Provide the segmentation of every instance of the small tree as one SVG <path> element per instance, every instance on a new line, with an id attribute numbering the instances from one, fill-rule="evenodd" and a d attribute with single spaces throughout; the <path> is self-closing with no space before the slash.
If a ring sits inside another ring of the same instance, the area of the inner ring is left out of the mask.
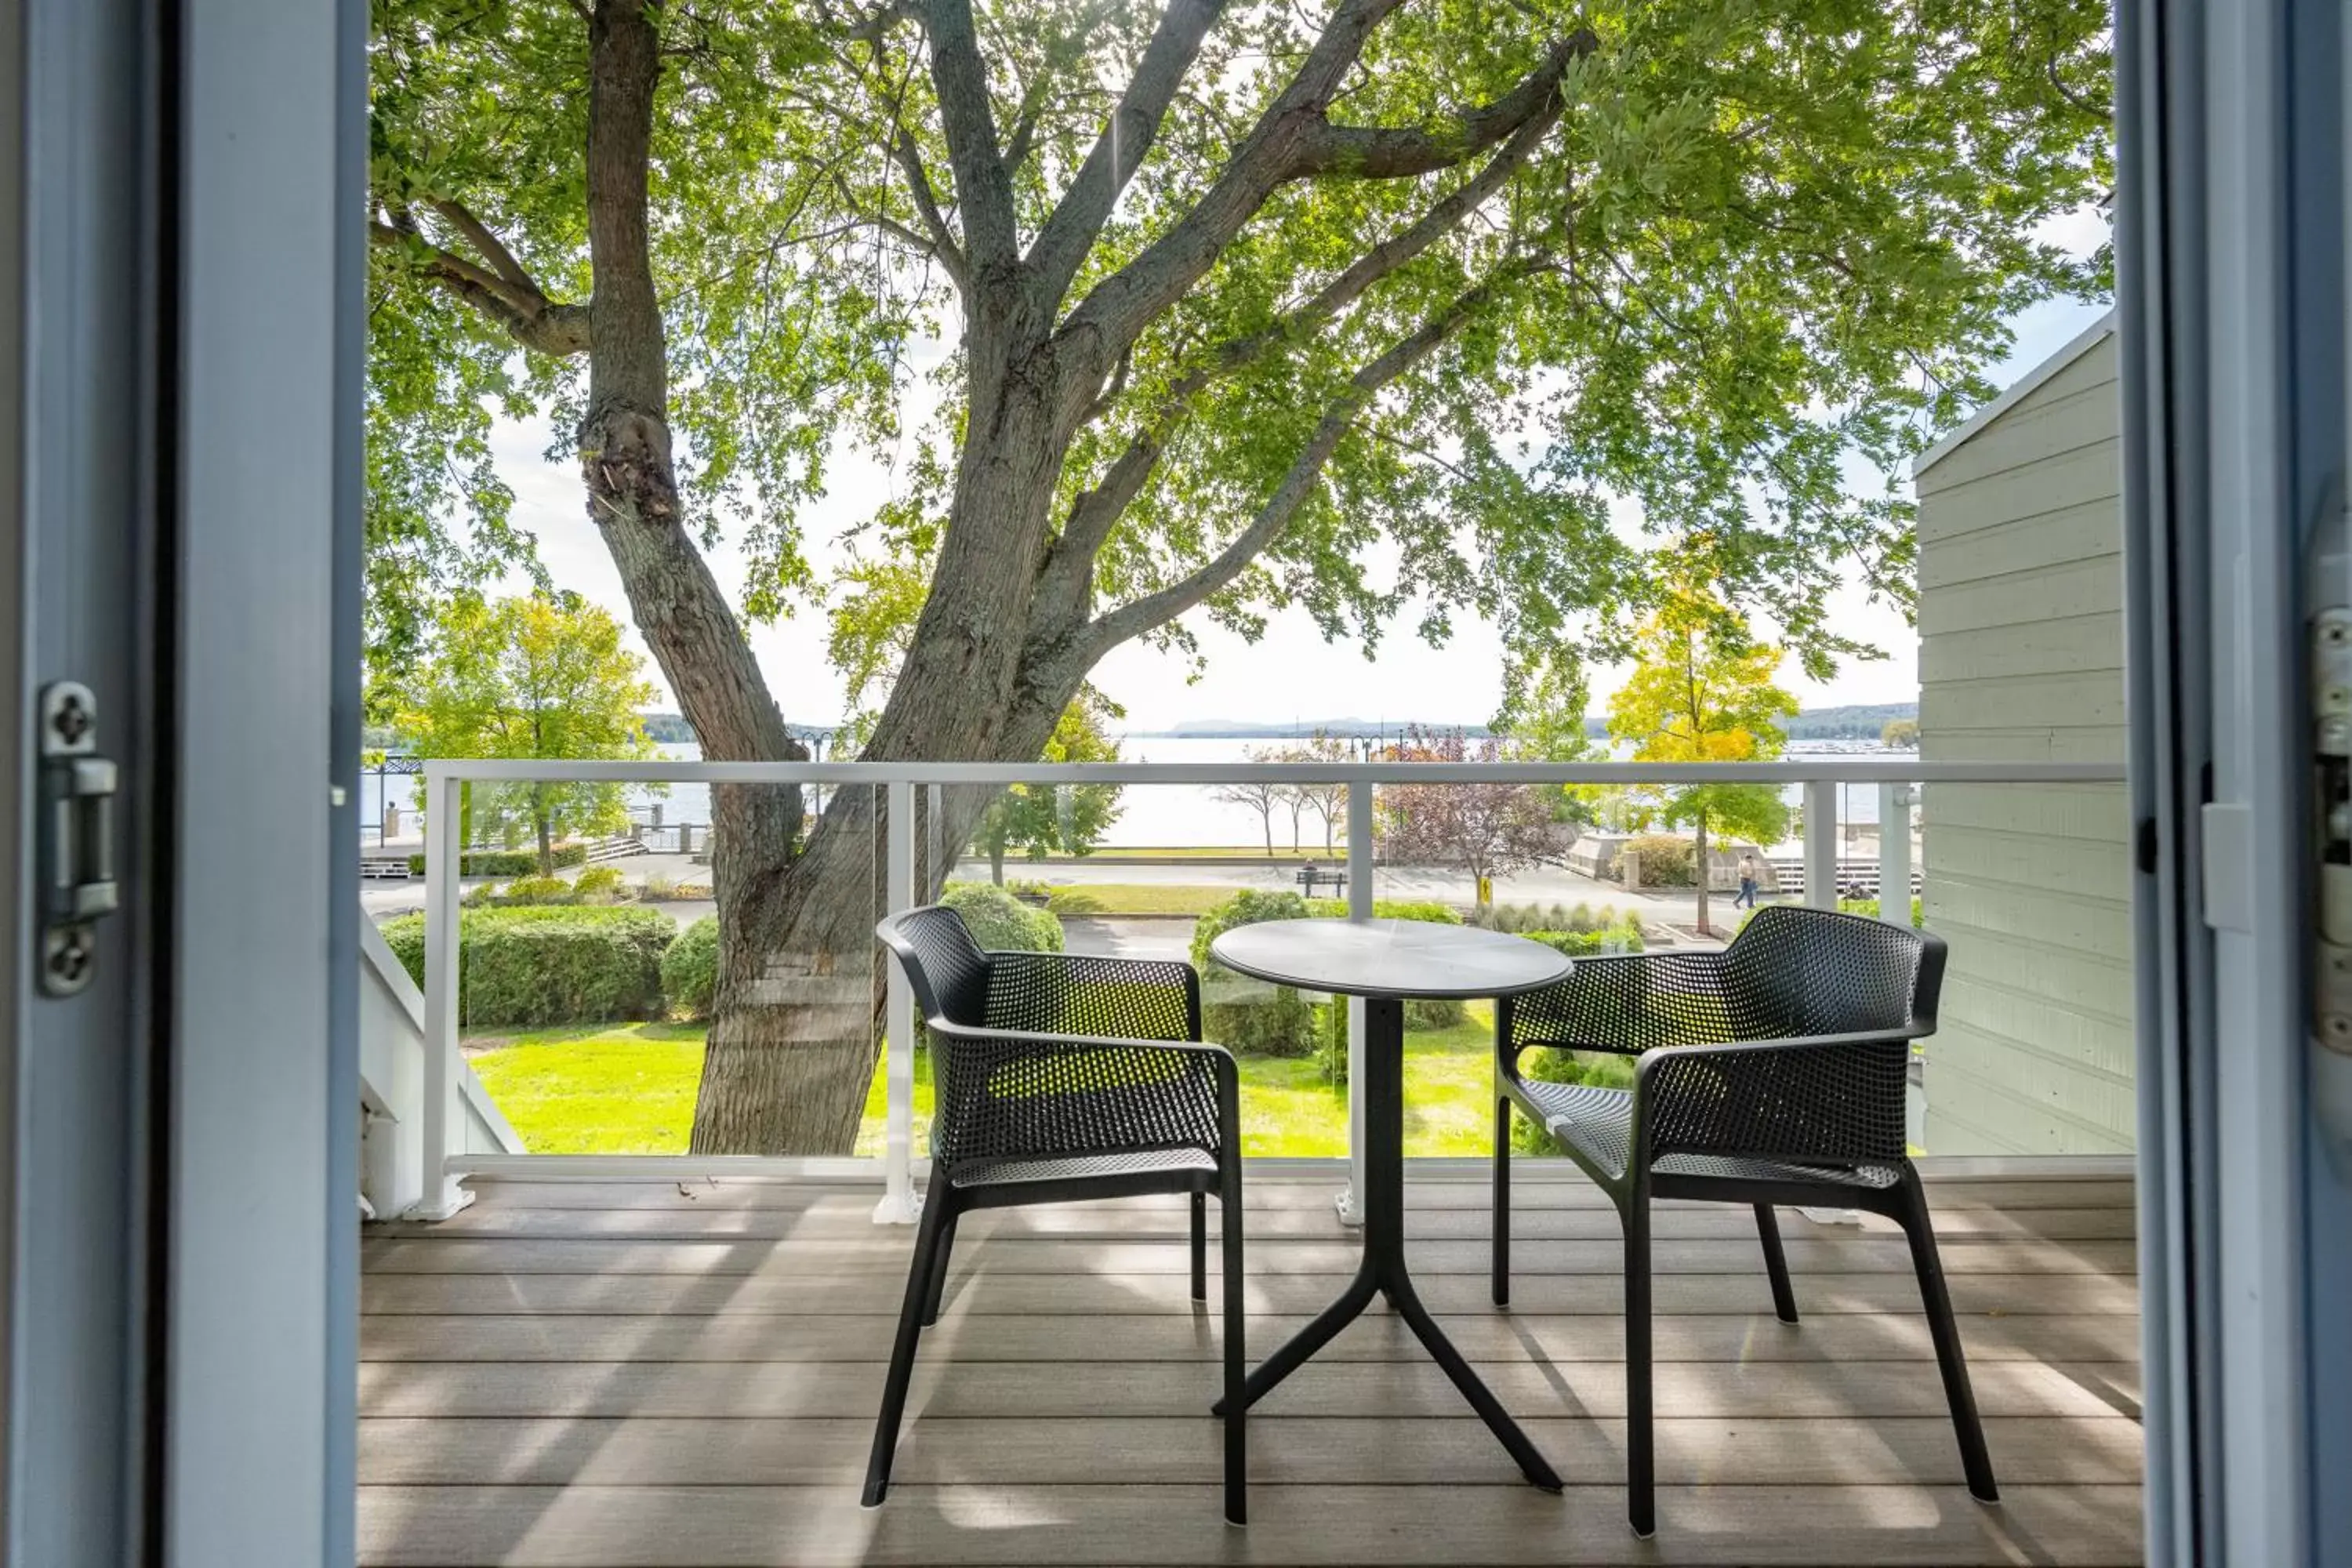
<path id="1" fill-rule="evenodd" d="M 1887 721 L 1881 731 L 1882 748 L 1891 750 L 1916 750 L 1920 741 L 1920 727 L 1916 719 L 1895 719 Z"/>
<path id="2" fill-rule="evenodd" d="M 1210 793 L 1212 798 L 1222 803 L 1242 806 L 1255 811 L 1260 816 L 1265 853 L 1270 859 L 1275 852 L 1273 824 L 1275 811 L 1288 805 L 1285 785 L 1266 781 L 1251 781 L 1214 786 Z M 1244 752 L 1244 759 L 1253 763 L 1282 760 L 1279 755 L 1253 748 Z"/>
<path id="3" fill-rule="evenodd" d="M 469 593 L 457 595 L 438 616 L 431 653 L 406 687 L 396 726 L 425 756 L 574 761 L 642 758 L 656 754 L 640 715 L 656 693 L 643 677 L 644 660 L 621 646 L 622 626 L 613 616 L 572 593 L 487 600 Z M 625 788 L 619 784 L 538 783 L 473 786 L 467 829 L 519 821 L 534 833 L 542 876 L 553 872 L 553 841 L 563 833 L 613 830 L 626 823 Z"/>
<path id="4" fill-rule="evenodd" d="M 1491 879 L 1534 864 L 1558 863 L 1561 839 L 1553 827 L 1551 804 L 1544 789 L 1505 783 L 1435 783 L 1388 786 L 1380 798 L 1383 841 L 1391 860 L 1409 864 L 1461 865 L 1475 879 L 1479 910 L 1491 905 Z M 1414 729 L 1390 753 L 1395 760 L 1444 763 L 1494 763 L 1503 760 L 1501 742 L 1492 738 L 1471 741 L 1460 731 L 1429 732 Z"/>
<path id="5" fill-rule="evenodd" d="M 1743 622 L 1721 607 L 1694 595 L 1678 595 L 1642 629 L 1639 665 L 1610 702 L 1611 733 L 1633 744 L 1635 761 L 1685 763 L 1771 760 L 1781 753 L 1786 738 L 1777 721 L 1798 712 L 1797 700 L 1772 682 L 1782 656 L 1778 648 L 1752 642 Z M 1660 815 L 1669 823 L 1689 823 L 1695 830 L 1698 930 L 1709 933 L 1709 832 L 1743 835 L 1763 842 L 1777 842 L 1788 830 L 1789 810 L 1775 786 L 1726 783 L 1675 786 L 1659 791 Z"/>
<path id="6" fill-rule="evenodd" d="M 1345 812 L 1349 786 L 1336 779 L 1283 785 L 1292 813 L 1294 848 L 1297 847 L 1297 823 L 1301 809 L 1313 812 L 1322 824 L 1324 850 L 1328 856 L 1335 852 L 1338 826 Z M 1348 742 L 1318 729 L 1307 742 L 1276 752 L 1272 759 L 1285 762 L 1345 764 L 1353 759 Z"/>
<path id="7" fill-rule="evenodd" d="M 1582 662 L 1573 649 L 1555 648 L 1547 657 L 1512 663 L 1507 670 L 1504 700 L 1491 725 L 1504 739 L 1504 752 L 1513 760 L 1566 763 L 1588 760 L 1597 752 L 1586 714 L 1591 694 Z M 1594 793 L 1591 786 L 1544 786 L 1555 820 L 1581 824 L 1593 820 Z"/>
<path id="8" fill-rule="evenodd" d="M 1121 789 L 1116 784 L 1079 784 L 1059 788 L 1015 784 L 1004 789 L 982 815 L 971 843 L 989 858 L 992 884 L 1002 886 L 1007 852 L 1019 847 L 1033 860 L 1056 851 L 1084 857 L 1097 846 L 1119 814 Z M 1123 716 L 1121 710 L 1089 686 L 1066 710 L 1043 751 L 1042 761 L 1054 763 L 1118 761 L 1119 744 L 1107 733 L 1106 721 Z"/>

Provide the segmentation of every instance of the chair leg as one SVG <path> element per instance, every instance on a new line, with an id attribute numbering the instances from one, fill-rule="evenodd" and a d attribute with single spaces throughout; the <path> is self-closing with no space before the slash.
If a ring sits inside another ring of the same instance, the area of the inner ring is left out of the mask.
<path id="1" fill-rule="evenodd" d="M 1493 1165 L 1491 1294 L 1494 1305 L 1508 1306 L 1510 1261 L 1510 1143 L 1513 1107 L 1507 1097 L 1497 1094 L 1496 1103 L 1495 1140 Z"/>
<path id="2" fill-rule="evenodd" d="M 1246 1424 L 1247 1418 L 1244 1245 L 1244 1207 L 1241 1190 L 1242 1175 L 1237 1157 L 1229 1159 L 1221 1182 L 1222 1272 L 1223 1330 L 1225 1518 L 1234 1525 L 1246 1524 Z"/>
<path id="3" fill-rule="evenodd" d="M 950 1271 L 950 1263 L 958 1228 L 959 1214 L 950 1211 L 943 1215 L 929 1267 L 929 1275 L 923 1321 L 923 1327 L 935 1326 L 940 1311 L 944 1289 Z"/>
<path id="4" fill-rule="evenodd" d="M 936 1184 L 922 1214 L 878 1416 L 862 1500 L 868 1509 L 880 1506 L 886 1498 L 919 1338 L 930 1296 L 933 1276 L 943 1269 L 944 1260 L 937 1246 L 944 1228 L 953 1223 L 952 1208 L 941 1184 Z"/>
<path id="5" fill-rule="evenodd" d="M 1960 1451 L 1967 1482 L 1971 1494 L 1982 1502 L 1998 1502 L 1999 1494 L 1940 1262 L 1924 1189 L 1915 1170 L 1906 1166 L 1900 1192 L 1901 1209 L 1897 1215 L 1908 1241 Z"/>
<path id="6" fill-rule="evenodd" d="M 1636 1536 L 1646 1539 L 1655 1532 L 1652 1370 L 1652 1292 L 1649 1205 L 1647 1192 L 1636 1190 L 1622 1203 L 1627 1406 L 1627 1501 L 1629 1521 Z"/>
<path id="7" fill-rule="evenodd" d="M 1794 1324 L 1800 1321 L 1776 1214 L 1771 1205 L 1757 1204 L 1754 1208 L 1760 1240 L 1767 1265 L 1777 1318 L 1784 1323 Z"/>
<path id="8" fill-rule="evenodd" d="M 1205 1258 L 1206 1253 L 1205 1193 L 1195 1189 L 1190 1195 L 1191 1237 L 1191 1299 L 1197 1302 L 1206 1302 Z"/>

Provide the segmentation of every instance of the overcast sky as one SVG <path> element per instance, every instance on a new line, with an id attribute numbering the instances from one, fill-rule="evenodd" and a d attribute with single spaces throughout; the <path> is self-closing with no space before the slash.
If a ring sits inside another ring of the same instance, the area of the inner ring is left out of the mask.
<path id="1" fill-rule="evenodd" d="M 1491 716 L 1500 697 L 1501 647 L 1492 626 L 1459 614 L 1449 643 L 1433 648 L 1414 635 L 1410 611 L 1383 638 L 1376 659 L 1367 660 L 1358 644 L 1327 644 L 1304 612 L 1276 614 L 1256 646 L 1192 616 L 1206 666 L 1196 681 L 1187 658 L 1131 643 L 1108 656 L 1095 672 L 1095 683 L 1128 710 L 1129 729 L 1143 732 L 1201 719 L 1279 723 L 1339 717 L 1478 723 Z M 558 583 L 627 616 L 616 571 L 585 517 L 576 466 L 545 461 L 546 426 L 502 422 L 492 440 L 499 465 L 516 495 L 515 521 L 537 533 L 541 557 Z M 1827 682 L 1807 681 L 1790 665 L 1783 678 L 1806 706 L 1913 701 L 1917 697 L 1916 637 L 1897 613 L 1869 604 L 1857 587 L 1838 595 L 1836 624 L 1840 631 L 1886 650 L 1885 660 L 1850 663 Z M 751 629 L 751 642 L 789 721 L 828 726 L 843 715 L 843 685 L 825 659 L 824 614 L 804 607 L 795 618 Z M 803 519 L 811 562 L 822 582 L 839 557 L 830 544 L 842 529 L 867 516 L 891 493 L 888 468 L 872 459 L 845 451 L 832 463 L 828 493 Z M 2017 346 L 1992 380 L 2006 386 L 2095 321 L 2100 308 L 2053 302 L 2028 311 L 2016 321 Z M 710 562 L 721 584 L 735 592 L 744 579 L 740 555 L 722 542 Z M 1622 679 L 1622 671 L 1592 671 L 1596 707 Z"/>

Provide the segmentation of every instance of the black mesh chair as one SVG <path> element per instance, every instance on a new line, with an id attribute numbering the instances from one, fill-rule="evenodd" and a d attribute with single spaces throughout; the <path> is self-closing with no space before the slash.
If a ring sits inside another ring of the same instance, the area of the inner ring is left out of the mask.
<path id="1" fill-rule="evenodd" d="M 1221 1201 L 1226 1518 L 1245 1521 L 1244 1270 L 1237 1068 L 1224 1048 L 1202 1043 L 1199 977 L 1189 964 L 1045 952 L 981 951 L 954 910 L 931 905 L 883 920 L 877 932 L 902 965 L 930 1033 L 935 1094 L 930 1142 L 933 1162 L 864 1491 L 866 1507 L 885 1500 L 919 1332 L 936 1321 L 959 1217 L 969 1210 L 1158 1193 L 1190 1194 L 1192 1298 L 1206 1301 L 1206 1195 L 1213 1191 Z"/>
<path id="2" fill-rule="evenodd" d="M 1498 1003 L 1493 1300 L 1507 1305 L 1509 1279 L 1508 1160 L 1512 1106 L 1549 1131 L 1617 1205 L 1624 1231 L 1629 1516 L 1639 1535 L 1654 1531 L 1651 1378 L 1650 1201 L 1657 1197 L 1753 1205 L 1778 1318 L 1793 1325 L 1799 1319 L 1773 1205 L 1815 1205 L 1866 1210 L 1896 1220 L 1907 1237 L 1971 1494 L 1990 1503 L 1998 1498 L 1919 1178 L 1906 1153 L 1905 1103 L 1909 1041 L 1932 1034 L 1947 949 L 1938 938 L 1870 919 L 1790 905 L 1759 909 L 1726 951 L 1582 959 L 1564 983 Z M 1519 1070 L 1524 1052 L 1540 1047 L 1639 1056 L 1632 1090 L 1530 1079 Z"/>

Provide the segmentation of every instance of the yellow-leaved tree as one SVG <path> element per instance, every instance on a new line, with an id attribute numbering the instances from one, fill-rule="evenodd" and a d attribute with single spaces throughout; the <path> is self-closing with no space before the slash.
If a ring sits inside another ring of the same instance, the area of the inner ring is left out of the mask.
<path id="1" fill-rule="evenodd" d="M 1796 698 L 1774 683 L 1782 657 L 1780 648 L 1753 640 L 1741 618 L 1706 598 L 1685 593 L 1671 600 L 1641 628 L 1637 668 L 1608 703 L 1612 736 L 1632 745 L 1634 761 L 1677 763 L 1768 761 L 1780 756 L 1787 740 L 1780 721 L 1800 710 Z M 1658 816 L 1670 824 L 1688 824 L 1694 830 L 1698 930 L 1709 933 L 1709 836 L 1738 835 L 1769 845 L 1786 836 L 1789 810 L 1777 786 L 1727 782 L 1665 786 L 1654 792 Z"/>

